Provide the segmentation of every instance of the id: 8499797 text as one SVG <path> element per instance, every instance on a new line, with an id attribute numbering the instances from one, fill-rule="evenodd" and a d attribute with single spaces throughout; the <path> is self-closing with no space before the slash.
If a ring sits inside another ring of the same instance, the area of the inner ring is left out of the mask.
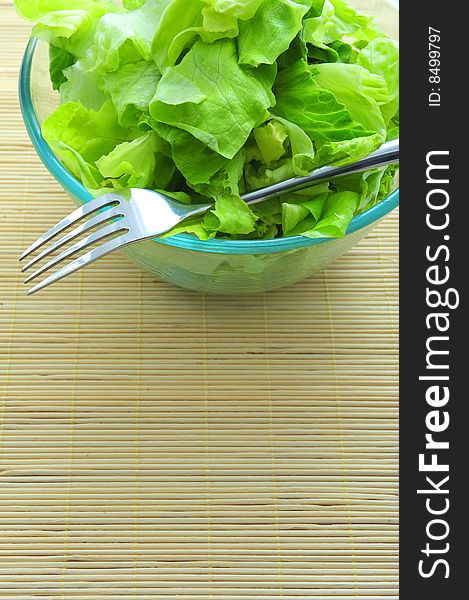
<path id="1" fill-rule="evenodd" d="M 430 92 L 428 98 L 428 103 L 430 107 L 437 107 L 441 106 L 441 86 L 440 88 L 441 78 L 440 74 L 441 68 L 441 31 L 429 26 L 428 31 L 428 70 L 429 72 L 428 81 L 430 85 Z"/>

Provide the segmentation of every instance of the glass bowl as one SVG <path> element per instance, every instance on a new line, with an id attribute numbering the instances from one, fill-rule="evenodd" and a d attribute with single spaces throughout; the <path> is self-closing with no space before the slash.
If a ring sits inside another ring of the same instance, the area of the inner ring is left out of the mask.
<path id="1" fill-rule="evenodd" d="M 203 292 L 223 294 L 239 294 L 262 292 L 283 287 L 301 280 L 323 269 L 354 246 L 399 204 L 399 189 L 375 206 L 354 218 L 344 238 L 336 239 L 310 239 L 298 236 L 267 240 L 242 241 L 218 239 L 202 241 L 191 235 L 179 235 L 164 239 L 155 239 L 137 243 L 122 250 L 132 261 L 158 278 L 182 287 Z M 20 102 L 25 125 L 34 146 L 42 162 L 69 195 L 75 203 L 85 203 L 92 198 L 85 188 L 59 161 L 41 135 L 41 123 L 59 104 L 58 94 L 52 90 L 49 77 L 48 46 L 32 38 L 26 49 L 20 76 Z M 386 32 L 397 37 L 398 13 L 391 0 L 354 0 L 353 4 L 364 11 L 377 16 L 377 21 Z"/>

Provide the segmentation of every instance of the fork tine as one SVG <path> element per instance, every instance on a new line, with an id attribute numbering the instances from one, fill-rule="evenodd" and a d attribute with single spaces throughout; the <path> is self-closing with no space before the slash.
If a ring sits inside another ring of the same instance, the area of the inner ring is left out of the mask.
<path id="1" fill-rule="evenodd" d="M 101 245 L 101 246 L 90 251 L 45 279 L 27 292 L 28 296 L 32 295 L 44 288 L 68 276 L 94 262 L 108 254 L 120 248 L 129 243 L 125 236 L 121 236 Z"/>
<path id="2" fill-rule="evenodd" d="M 115 194 L 107 194 L 92 200 L 76 210 L 62 220 L 40 237 L 21 255 L 20 260 L 21 261 L 33 252 L 44 245 L 47 242 L 52 239 L 62 231 L 84 217 L 104 208 L 120 201 L 120 197 Z"/>
<path id="3" fill-rule="evenodd" d="M 118 210 L 112 209 L 98 214 L 87 221 L 56 241 L 41 252 L 24 266 L 20 271 L 25 272 L 30 269 L 33 265 L 39 262 L 44 258 L 70 241 L 89 230 L 100 225 L 104 225 L 106 222 L 115 217 L 122 216 Z"/>
<path id="4" fill-rule="evenodd" d="M 43 273 L 49 270 L 56 265 L 79 251 L 84 249 L 88 246 L 120 231 L 128 231 L 121 220 L 107 226 L 95 232 L 74 245 L 52 259 L 27 278 L 24 283 L 26 284 L 35 279 Z"/>

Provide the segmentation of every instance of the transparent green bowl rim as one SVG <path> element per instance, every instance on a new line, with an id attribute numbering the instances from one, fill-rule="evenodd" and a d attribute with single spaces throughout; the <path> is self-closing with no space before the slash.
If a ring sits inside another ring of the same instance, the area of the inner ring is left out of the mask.
<path id="1" fill-rule="evenodd" d="M 28 44 L 23 58 L 20 75 L 19 86 L 20 105 L 27 131 L 38 155 L 48 170 L 61 185 L 65 189 L 82 203 L 88 202 L 92 197 L 82 184 L 71 174 L 57 158 L 50 147 L 42 136 L 41 129 L 34 108 L 31 90 L 31 74 L 33 57 L 38 43 L 38 39 L 32 38 Z M 215 239 L 202 241 L 194 236 L 186 234 L 181 234 L 165 239 L 153 239 L 158 243 L 180 248 L 197 251 L 226 254 L 252 254 L 275 253 L 313 246 L 327 242 L 331 242 L 331 238 L 316 238 L 312 239 L 300 236 L 287 237 L 270 240 L 235 240 Z M 369 210 L 354 217 L 347 231 L 347 235 L 369 226 L 381 219 L 393 210 L 399 205 L 399 190 L 397 189 L 385 199 Z"/>

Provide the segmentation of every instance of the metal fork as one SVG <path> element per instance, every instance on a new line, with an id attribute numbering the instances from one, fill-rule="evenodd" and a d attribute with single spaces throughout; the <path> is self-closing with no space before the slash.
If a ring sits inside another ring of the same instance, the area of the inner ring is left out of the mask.
<path id="1" fill-rule="evenodd" d="M 49 242 L 53 242 L 33 258 L 21 270 L 25 272 L 63 246 L 89 231 L 96 228 L 100 228 L 47 262 L 26 279 L 24 283 L 27 284 L 79 252 L 98 242 L 103 242 L 100 246 L 88 251 L 78 258 L 60 269 L 29 290 L 28 295 L 32 295 L 42 289 L 66 277 L 112 252 L 133 243 L 159 236 L 170 231 L 177 225 L 191 217 L 203 214 L 213 207 L 211 203 L 192 205 L 180 203 L 161 193 L 142 189 L 132 189 L 115 193 L 109 193 L 92 200 L 66 217 L 38 239 L 20 257 L 21 261 Z M 250 206 L 268 199 L 309 187 L 313 184 L 332 180 L 339 177 L 397 163 L 399 159 L 399 139 L 383 144 L 377 151 L 365 158 L 352 164 L 335 167 L 323 167 L 304 177 L 291 179 L 244 195 L 243 199 Z M 72 225 L 79 225 L 74 229 L 65 233 Z M 66 234 L 55 240 L 60 233 Z"/>

